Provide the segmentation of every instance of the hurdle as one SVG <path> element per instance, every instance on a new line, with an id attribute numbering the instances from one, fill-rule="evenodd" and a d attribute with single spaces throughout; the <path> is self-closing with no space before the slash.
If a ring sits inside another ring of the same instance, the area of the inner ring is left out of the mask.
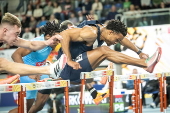
<path id="1" fill-rule="evenodd" d="M 166 77 L 169 76 L 170 76 L 170 72 L 164 73 L 157 73 L 141 74 L 123 75 L 114 75 L 114 71 L 112 70 L 99 70 L 101 71 L 83 72 L 82 72 L 80 77 L 82 86 L 81 85 L 80 103 L 80 113 L 85 113 L 84 104 L 84 98 L 85 82 L 86 79 L 94 78 L 96 77 L 109 76 L 109 95 L 110 99 L 109 106 L 109 113 L 113 113 L 113 95 L 117 95 L 122 93 L 114 92 L 113 94 L 113 83 L 116 81 L 130 80 L 134 80 L 134 90 L 129 91 L 125 91 L 128 92 L 123 94 L 132 94 L 133 99 L 132 97 L 133 109 L 134 113 L 142 113 L 142 94 L 141 79 L 157 78 L 159 80 L 160 90 L 159 88 L 160 94 L 160 112 L 163 113 L 163 112 L 166 113 L 167 105 L 167 100 L 166 95 L 167 97 L 166 86 Z"/>
<path id="2" fill-rule="evenodd" d="M 6 84 L 0 85 L 0 93 L 6 93 L 15 92 L 19 92 L 18 95 L 18 113 L 27 113 L 26 102 L 26 91 L 35 90 L 49 89 L 54 88 L 60 88 L 64 87 L 64 93 L 65 97 L 69 97 L 69 88 L 68 88 L 70 85 L 70 81 L 68 80 L 57 80 L 59 81 L 54 81 L 40 82 L 30 83 L 26 83 L 10 84 Z M 66 98 L 65 101 L 65 109 L 66 113 L 70 113 L 69 106 L 69 98 Z"/>
<path id="3" fill-rule="evenodd" d="M 99 71 L 83 72 L 81 72 L 81 77 L 80 75 L 81 83 L 81 87 L 80 102 L 80 113 L 85 113 L 84 102 L 84 98 L 85 84 L 85 80 L 88 79 L 94 78 L 97 77 L 108 76 L 109 78 L 109 99 L 110 97 L 109 106 L 109 113 L 113 113 L 113 88 L 114 84 L 113 86 L 114 76 L 114 70 L 101 70 Z"/>

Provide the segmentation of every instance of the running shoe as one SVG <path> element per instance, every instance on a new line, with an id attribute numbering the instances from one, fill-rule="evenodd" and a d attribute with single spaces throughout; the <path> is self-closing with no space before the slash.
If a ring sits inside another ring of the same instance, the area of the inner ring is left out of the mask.
<path id="1" fill-rule="evenodd" d="M 155 107 L 156 109 L 156 107 L 155 103 L 152 103 L 151 102 L 150 107 L 154 109 Z"/>
<path id="2" fill-rule="evenodd" d="M 105 98 L 109 97 L 109 90 L 105 91 L 107 92 L 101 93 L 99 91 L 95 99 L 93 99 L 94 103 L 97 105 Z"/>
<path id="3" fill-rule="evenodd" d="M 54 78 L 55 79 L 59 78 L 61 72 L 65 66 L 67 62 L 67 58 L 65 54 L 61 55 L 61 56 L 57 61 L 50 65 L 50 77 Z"/>
<path id="4" fill-rule="evenodd" d="M 154 56 L 152 56 L 145 60 L 147 61 L 144 61 L 148 64 L 148 68 L 147 66 L 146 71 L 152 73 L 154 69 L 154 68 L 159 61 L 161 57 L 162 51 L 161 47 L 158 47 L 156 51 L 153 55 Z"/>

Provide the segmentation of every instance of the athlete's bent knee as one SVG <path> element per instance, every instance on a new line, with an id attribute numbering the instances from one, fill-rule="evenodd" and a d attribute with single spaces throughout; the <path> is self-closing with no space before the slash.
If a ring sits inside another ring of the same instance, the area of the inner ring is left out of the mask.
<path id="1" fill-rule="evenodd" d="M 106 46 L 102 46 L 98 48 L 101 52 L 106 53 L 111 50 L 110 47 Z M 112 51 L 113 51 L 113 50 L 112 49 Z"/>

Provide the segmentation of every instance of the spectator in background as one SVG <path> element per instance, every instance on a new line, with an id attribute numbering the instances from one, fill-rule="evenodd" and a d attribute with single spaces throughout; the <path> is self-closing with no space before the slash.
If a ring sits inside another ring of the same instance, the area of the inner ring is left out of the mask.
<path id="1" fill-rule="evenodd" d="M 56 19 L 54 14 L 51 14 L 49 20 L 51 22 L 55 20 L 55 22 L 59 23 L 58 22 L 58 19 Z"/>
<path id="2" fill-rule="evenodd" d="M 33 16 L 31 16 L 29 26 L 30 31 L 34 33 L 35 33 L 35 29 L 37 24 L 37 22 Z"/>
<path id="3" fill-rule="evenodd" d="M 89 13 L 91 14 L 89 15 L 92 15 L 94 19 L 95 20 L 99 20 L 98 16 L 95 14 L 93 10 L 92 9 Z"/>
<path id="4" fill-rule="evenodd" d="M 65 0 L 64 3 L 64 5 L 65 3 L 64 8 L 67 9 L 71 10 L 71 1 L 69 0 Z"/>
<path id="5" fill-rule="evenodd" d="M 30 32 L 29 28 L 25 28 L 25 31 L 22 37 L 22 38 L 26 40 L 30 40 L 34 38 L 34 34 L 31 32 Z"/>
<path id="6" fill-rule="evenodd" d="M 41 0 L 40 3 L 40 7 L 44 8 L 47 3 L 46 0 Z"/>
<path id="7" fill-rule="evenodd" d="M 25 15 L 29 18 L 34 15 L 33 14 L 32 6 L 29 4 L 27 7 L 27 9 Z"/>
<path id="8" fill-rule="evenodd" d="M 141 0 L 131 0 L 131 3 L 134 5 L 135 9 L 139 9 L 141 6 Z"/>
<path id="9" fill-rule="evenodd" d="M 47 5 L 47 7 L 46 5 L 43 9 L 43 15 L 47 18 L 45 19 L 49 19 L 50 15 L 53 14 L 53 9 L 52 2 L 50 0 Z"/>
<path id="10" fill-rule="evenodd" d="M 76 18 L 74 13 L 71 13 L 70 16 L 69 20 L 75 25 L 78 23 L 78 19 Z"/>
<path id="11" fill-rule="evenodd" d="M 99 0 L 95 0 L 95 1 L 92 5 L 92 9 L 97 15 L 100 20 L 101 18 L 101 14 L 103 9 L 103 5 L 102 4 Z"/>
<path id="12" fill-rule="evenodd" d="M 23 15 L 21 20 L 22 28 L 24 28 L 29 27 L 29 23 L 30 21 L 27 17 L 26 15 Z"/>
<path id="13" fill-rule="evenodd" d="M 43 15 L 43 11 L 41 7 L 40 9 L 40 5 L 37 5 L 36 8 L 35 10 L 34 8 L 33 15 L 37 21 L 39 21 Z"/>
<path id="14" fill-rule="evenodd" d="M 44 16 L 42 16 L 40 21 L 38 22 L 37 27 L 40 27 L 46 24 L 47 22 L 46 17 Z"/>
<path id="15" fill-rule="evenodd" d="M 153 8 L 159 8 L 160 4 L 161 4 L 162 0 L 152 0 Z"/>
<path id="16" fill-rule="evenodd" d="M 24 29 L 27 28 L 29 28 L 29 24 L 30 20 L 25 16 L 27 15 L 22 15 L 21 18 L 21 24 L 23 29 L 21 29 L 20 37 L 21 35 L 21 38 L 24 32 Z"/>
<path id="17" fill-rule="evenodd" d="M 79 11 L 78 14 L 78 22 L 80 23 L 84 20 L 86 19 L 85 16 L 84 17 L 82 11 Z"/>
<path id="18" fill-rule="evenodd" d="M 170 7 L 170 0 L 163 0 L 163 2 L 164 2 L 166 7 Z"/>
<path id="19" fill-rule="evenodd" d="M 37 37 L 41 35 L 40 30 L 40 28 L 35 28 L 35 37 Z"/>
<path id="20" fill-rule="evenodd" d="M 131 3 L 129 0 L 125 0 L 123 3 L 123 7 L 124 11 L 128 11 L 130 7 Z"/>
<path id="21" fill-rule="evenodd" d="M 69 9 L 64 9 L 66 10 L 62 11 L 61 15 L 62 13 L 61 17 L 64 19 L 62 20 L 68 20 L 71 12 Z"/>
<path id="22" fill-rule="evenodd" d="M 139 21 L 139 26 L 148 26 L 149 25 L 146 17 L 142 17 L 142 19 L 143 20 Z"/>
<path id="23" fill-rule="evenodd" d="M 134 5 L 132 4 L 130 5 L 130 9 L 127 13 L 126 11 L 126 16 L 128 16 L 127 22 L 127 26 L 130 27 L 134 27 L 139 26 L 139 24 L 141 21 L 141 16 L 142 18 L 141 13 L 139 8 L 136 10 Z"/>
<path id="24" fill-rule="evenodd" d="M 84 15 L 85 15 L 89 14 L 92 8 L 92 2 L 89 0 L 85 0 L 83 4 L 82 5 L 82 11 Z"/>
<path id="25" fill-rule="evenodd" d="M 151 0 L 141 0 L 141 5 L 142 9 L 150 9 L 151 5 Z"/>
<path id="26" fill-rule="evenodd" d="M 115 19 L 115 17 L 118 13 L 115 6 L 113 4 L 112 6 L 109 13 L 108 14 L 106 19 L 108 20 Z"/>
<path id="27" fill-rule="evenodd" d="M 19 11 L 21 7 L 24 7 L 24 3 L 26 3 L 26 6 L 28 4 L 29 0 L 19 0 L 19 3 L 16 9 L 16 11 Z"/>
<path id="28" fill-rule="evenodd" d="M 53 3 L 53 14 L 56 16 L 54 17 L 60 20 L 64 21 L 64 20 L 63 16 L 61 12 L 62 12 L 62 9 L 60 5 L 58 4 L 60 3 L 54 2 Z"/>

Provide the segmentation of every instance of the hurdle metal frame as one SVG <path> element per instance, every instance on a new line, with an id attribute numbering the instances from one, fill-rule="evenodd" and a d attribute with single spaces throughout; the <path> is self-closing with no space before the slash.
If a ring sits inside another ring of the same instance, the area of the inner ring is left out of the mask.
<path id="1" fill-rule="evenodd" d="M 65 109 L 66 113 L 70 113 L 69 106 L 69 91 L 70 81 L 68 80 L 60 80 L 56 81 L 51 81 L 43 82 L 27 83 L 11 84 L 6 84 L 0 85 L 0 93 L 17 92 L 18 92 L 18 113 L 27 113 L 26 102 L 26 91 L 35 90 L 46 89 L 59 88 L 64 87 L 64 93 L 65 97 L 68 97 L 66 98 L 65 99 Z"/>
<path id="2" fill-rule="evenodd" d="M 86 79 L 89 79 L 97 77 L 108 76 L 109 78 L 109 99 L 110 97 L 109 106 L 109 113 L 113 113 L 114 109 L 113 111 L 113 90 L 114 84 L 113 86 L 114 76 L 114 70 L 100 70 L 100 71 L 84 72 L 82 72 L 80 77 L 81 81 L 81 87 L 80 102 L 80 113 L 85 113 L 84 102 L 84 97 L 83 99 L 84 95 L 85 87 L 85 83 Z"/>
<path id="3" fill-rule="evenodd" d="M 110 99 L 109 106 L 109 113 L 113 113 L 114 112 L 113 103 L 113 90 L 114 84 L 113 86 L 114 81 L 130 80 L 134 80 L 134 93 L 131 93 L 133 98 L 133 111 L 136 113 L 142 113 L 142 102 L 141 79 L 156 78 L 159 80 L 160 88 L 160 112 L 163 113 L 163 112 L 166 113 L 167 105 L 167 100 L 166 95 L 167 97 L 166 84 L 166 77 L 169 76 L 170 76 L 170 72 L 164 73 L 158 73 L 142 74 L 124 75 L 114 75 L 114 71 L 113 70 L 99 70 L 101 71 L 83 72 L 81 74 L 81 78 L 80 76 L 82 87 L 81 85 L 80 103 L 80 113 L 85 113 L 84 104 L 84 98 L 83 100 L 85 88 L 85 80 L 87 79 L 104 76 L 109 76 L 109 91 L 110 89 L 109 95 Z M 110 71 L 112 71 L 112 74 L 102 74 L 105 73 L 110 73 Z M 101 73 L 98 73 L 99 72 Z"/>

